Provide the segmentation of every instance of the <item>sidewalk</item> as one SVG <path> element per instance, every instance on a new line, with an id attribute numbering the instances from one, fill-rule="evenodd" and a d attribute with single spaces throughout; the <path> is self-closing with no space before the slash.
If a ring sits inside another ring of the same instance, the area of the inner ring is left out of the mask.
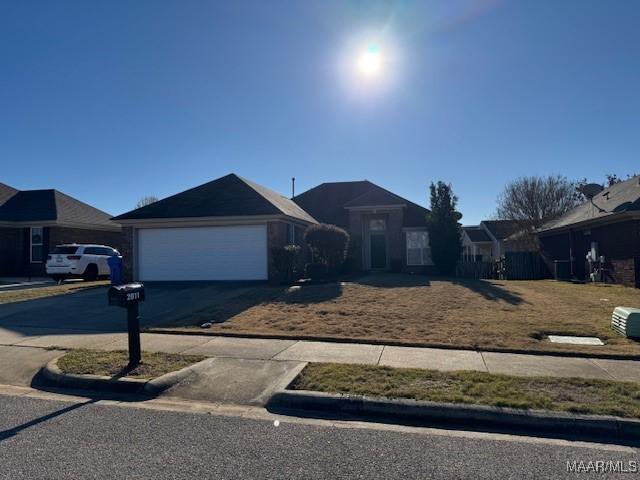
<path id="1" fill-rule="evenodd" d="M 394 367 L 432 369 L 448 371 L 459 370 L 472 370 L 522 376 L 545 376 L 574 377 L 628 381 L 640 381 L 640 361 L 563 357 L 547 355 L 532 355 L 444 349 L 307 341 L 164 334 L 142 334 L 142 350 L 201 355 L 210 357 L 261 360 L 307 362 L 329 362 L 377 365 Z M 101 333 L 65 330 L 51 335 L 51 329 L 43 330 L 23 328 L 20 333 L 0 328 L 0 346 L 14 347 L 0 351 L 0 362 L 5 368 L 15 362 L 15 347 L 27 347 L 31 350 L 58 348 L 85 348 L 111 350 L 128 348 L 126 333 Z"/>

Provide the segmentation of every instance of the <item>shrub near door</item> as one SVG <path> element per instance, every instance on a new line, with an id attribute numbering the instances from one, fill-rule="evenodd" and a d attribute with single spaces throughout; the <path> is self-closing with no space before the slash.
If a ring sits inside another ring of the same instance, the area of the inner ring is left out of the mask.
<path id="1" fill-rule="evenodd" d="M 337 274 L 345 258 L 350 237 L 346 231 L 333 225 L 324 224 L 310 225 L 305 232 L 305 241 L 309 246 L 313 255 L 314 263 L 325 264 L 328 275 L 332 276 Z M 310 273 L 320 273 L 320 267 L 314 267 Z"/>

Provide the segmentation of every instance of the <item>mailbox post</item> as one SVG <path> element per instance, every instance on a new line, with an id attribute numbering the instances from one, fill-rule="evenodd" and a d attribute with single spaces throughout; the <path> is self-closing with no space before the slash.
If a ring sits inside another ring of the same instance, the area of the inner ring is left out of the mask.
<path id="1" fill-rule="evenodd" d="M 129 363 L 128 367 L 132 369 L 138 366 L 141 360 L 140 324 L 139 319 L 139 302 L 145 300 L 145 294 L 144 285 L 140 283 L 132 283 L 128 284 L 110 286 L 108 293 L 108 301 L 109 305 L 122 307 L 127 309 L 128 344 L 129 350 Z"/>

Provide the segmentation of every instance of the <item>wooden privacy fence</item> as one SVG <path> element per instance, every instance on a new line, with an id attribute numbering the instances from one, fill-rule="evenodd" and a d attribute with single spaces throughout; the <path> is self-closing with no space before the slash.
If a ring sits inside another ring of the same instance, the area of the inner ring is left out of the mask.
<path id="1" fill-rule="evenodd" d="M 456 276 L 460 278 L 479 279 L 492 279 L 497 278 L 495 270 L 496 266 L 495 262 L 480 262 L 462 261 L 457 264 L 456 269 Z"/>
<path id="2" fill-rule="evenodd" d="M 500 278 L 510 280 L 537 280 L 546 278 L 550 278 L 550 273 L 539 252 L 507 252 L 500 261 L 503 262 L 502 275 Z"/>
<path id="3" fill-rule="evenodd" d="M 483 262 L 473 262 L 463 261 L 459 262 L 456 268 L 456 276 L 461 278 L 480 279 L 525 280 L 535 280 L 539 279 L 550 278 L 550 273 L 540 254 L 536 252 L 508 252 L 497 261 Z"/>

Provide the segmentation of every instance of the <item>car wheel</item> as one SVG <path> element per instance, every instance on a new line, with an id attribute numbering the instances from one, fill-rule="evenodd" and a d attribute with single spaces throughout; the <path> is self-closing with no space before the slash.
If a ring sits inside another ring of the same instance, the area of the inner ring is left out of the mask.
<path id="1" fill-rule="evenodd" d="M 89 264 L 86 268 L 84 273 L 83 274 L 83 280 L 86 281 L 93 281 L 97 280 L 98 276 L 98 269 L 96 265 L 94 264 Z"/>

